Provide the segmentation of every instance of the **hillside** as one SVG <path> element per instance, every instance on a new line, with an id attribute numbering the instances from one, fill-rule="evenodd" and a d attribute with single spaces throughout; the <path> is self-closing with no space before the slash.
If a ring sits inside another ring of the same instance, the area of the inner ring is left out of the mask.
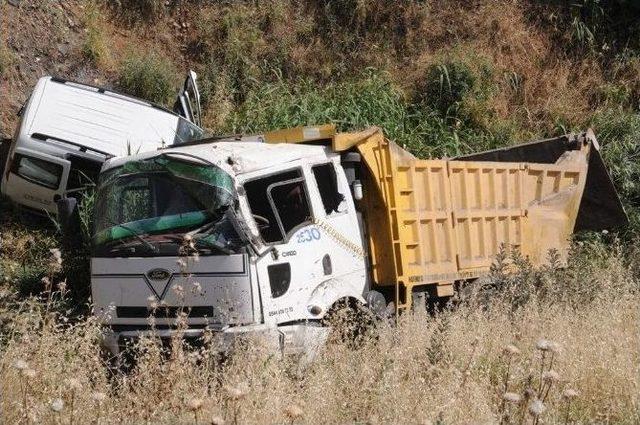
<path id="1" fill-rule="evenodd" d="M 516 275 L 492 275 L 503 293 L 478 294 L 435 316 L 406 315 L 397 326 L 384 326 L 357 351 L 338 343 L 329 346 L 311 367 L 292 360 L 280 361 L 257 348 L 243 347 L 240 355 L 225 363 L 216 362 L 211 352 L 181 350 L 167 359 L 149 345 L 136 370 L 123 375 L 106 368 L 96 344 L 99 327 L 87 315 L 86 281 L 86 264 L 63 271 L 49 250 L 60 247 L 60 237 L 50 220 L 26 217 L 0 198 L 0 381 L 0 422 L 5 423 L 322 423 L 636 423 L 640 421 L 640 344 L 639 319 L 640 257 L 635 246 L 640 226 L 640 8 L 633 1 L 420 0 L 189 1 L 175 0 L 0 0 L 0 136 L 13 135 L 19 110 L 39 77 L 47 74 L 115 89 L 170 106 L 188 68 L 198 72 L 206 127 L 214 134 L 259 132 L 289 126 L 332 122 L 345 131 L 377 124 L 391 138 L 422 158 L 450 156 L 593 127 L 606 161 L 631 220 L 631 226 L 613 233 L 577 235 L 568 269 L 535 269 L 515 258 Z M 530 412 L 530 402 L 544 395 L 544 413 Z M 563 349 L 543 349 L 546 338 L 557 342 Z M 505 393 L 516 393 L 521 401 L 503 400 Z"/>

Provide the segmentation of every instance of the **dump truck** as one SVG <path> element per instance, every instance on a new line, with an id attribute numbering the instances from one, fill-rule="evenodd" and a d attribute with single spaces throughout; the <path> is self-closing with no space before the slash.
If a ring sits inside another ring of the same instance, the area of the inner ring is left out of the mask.
<path id="1" fill-rule="evenodd" d="M 91 284 L 94 312 L 105 326 L 105 344 L 114 354 L 141 335 L 152 334 L 164 340 L 176 334 L 195 340 L 210 332 L 229 342 L 239 335 L 260 335 L 281 350 L 301 351 L 322 342 L 328 333 L 327 320 L 339 308 L 366 309 L 379 316 L 427 306 L 428 300 L 451 298 L 459 282 L 471 282 L 485 275 L 502 246 L 518 250 L 535 265 L 544 264 L 552 248 L 566 261 L 573 231 L 585 229 L 599 230 L 625 224 L 626 215 L 600 156 L 598 143 L 592 131 L 452 159 L 419 159 L 385 137 L 378 127 L 354 133 L 338 133 L 332 125 L 281 130 L 260 135 L 202 140 L 105 162 L 97 188 L 91 268 Z M 64 228 L 73 228 L 76 208 L 72 199 L 59 202 Z M 177 315 L 184 325 L 177 330 Z"/>

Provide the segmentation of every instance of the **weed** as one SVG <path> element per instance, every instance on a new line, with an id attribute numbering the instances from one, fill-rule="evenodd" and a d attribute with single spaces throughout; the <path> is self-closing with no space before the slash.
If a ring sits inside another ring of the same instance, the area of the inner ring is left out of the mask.
<path id="1" fill-rule="evenodd" d="M 155 102 L 162 104 L 166 104 L 174 91 L 174 82 L 176 78 L 176 72 L 170 62 L 165 58 L 156 53 L 142 53 L 130 52 L 128 56 L 124 59 L 119 72 L 118 84 L 122 90 L 132 95 Z"/>
<path id="2" fill-rule="evenodd" d="M 90 61 L 97 65 L 106 65 L 110 57 L 106 42 L 106 36 L 103 27 L 103 19 L 98 5 L 92 1 L 86 4 L 85 9 L 84 24 L 86 28 L 85 38 L 82 45 L 82 54 Z"/>
<path id="3" fill-rule="evenodd" d="M 8 49 L 4 40 L 0 38 L 0 77 L 3 77 L 5 74 L 15 61 L 15 58 L 12 52 Z"/>
<path id="4" fill-rule="evenodd" d="M 354 349 L 338 341 L 326 345 L 311 364 L 301 367 L 296 356 L 275 357 L 258 339 L 236 344 L 234 354 L 220 363 L 218 340 L 211 336 L 203 346 L 189 347 L 179 338 L 172 341 L 168 352 L 154 336 L 140 338 L 137 364 L 129 370 L 109 375 L 97 341 L 101 328 L 95 320 L 65 317 L 66 299 L 55 291 L 48 307 L 45 299 L 30 298 L 17 303 L 4 301 L 0 309 L 15 308 L 13 319 L 0 327 L 4 347 L 0 365 L 0 378 L 7 384 L 2 386 L 0 402 L 6 419 L 18 423 L 26 415 L 37 423 L 116 423 L 124 416 L 129 422 L 172 423 L 258 423 L 268 417 L 279 423 L 330 423 L 361 422 L 406 423 L 421 418 L 448 423 L 486 422 L 491 423 L 546 423 L 587 422 L 594 419 L 620 423 L 633 423 L 637 399 L 639 344 L 635 328 L 638 318 L 636 277 L 625 283 L 619 281 L 619 251 L 576 252 L 576 267 L 595 262 L 584 274 L 563 276 L 576 284 L 567 286 L 557 273 L 548 276 L 559 292 L 586 283 L 595 293 L 596 302 L 568 303 L 572 292 L 549 304 L 552 297 L 529 297 L 514 315 L 508 299 L 494 298 L 482 309 L 464 304 L 442 311 L 435 317 L 413 312 L 400 318 L 396 327 L 381 322 L 374 337 Z M 638 257 L 633 255 L 624 261 L 638 262 Z M 545 276 L 548 271 L 534 270 Z"/>
<path id="5" fill-rule="evenodd" d="M 165 14 L 165 0 L 116 0 L 111 2 L 106 3 L 115 10 L 118 16 L 125 20 L 129 24 L 133 24 L 145 22 L 153 22 Z"/>

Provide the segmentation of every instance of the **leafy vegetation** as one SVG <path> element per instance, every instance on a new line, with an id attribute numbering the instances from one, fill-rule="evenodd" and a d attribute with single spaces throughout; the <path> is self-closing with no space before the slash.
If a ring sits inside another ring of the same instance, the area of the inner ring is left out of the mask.
<path id="1" fill-rule="evenodd" d="M 103 27 L 102 16 L 95 2 L 87 2 L 85 16 L 86 35 L 82 47 L 82 53 L 86 58 L 94 63 L 98 66 L 104 65 L 108 60 L 110 56 Z"/>
<path id="2" fill-rule="evenodd" d="M 15 59 L 12 53 L 8 49 L 4 41 L 0 38 L 0 77 L 4 76 L 5 73 L 14 62 Z"/>
<path id="3" fill-rule="evenodd" d="M 172 64 L 167 59 L 156 53 L 152 52 L 146 53 L 130 52 L 123 62 L 120 69 L 118 79 L 118 85 L 124 91 L 138 97 L 162 104 L 166 104 L 175 91 L 174 86 L 176 79 L 176 72 Z"/>

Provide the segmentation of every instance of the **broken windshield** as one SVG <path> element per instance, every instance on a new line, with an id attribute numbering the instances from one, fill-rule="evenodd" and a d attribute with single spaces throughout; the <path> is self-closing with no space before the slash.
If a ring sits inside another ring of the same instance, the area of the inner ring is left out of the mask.
<path id="1" fill-rule="evenodd" d="M 233 226 L 224 225 L 227 210 L 235 203 L 235 193 L 231 176 L 221 169 L 212 165 L 202 165 L 164 156 L 146 160 L 129 162 L 121 167 L 103 173 L 98 186 L 95 211 L 94 248 L 99 255 L 122 255 L 124 250 L 132 254 L 163 255 L 177 255 L 183 235 L 188 234 L 195 239 L 195 249 L 227 253 L 235 250 L 240 240 Z"/>

